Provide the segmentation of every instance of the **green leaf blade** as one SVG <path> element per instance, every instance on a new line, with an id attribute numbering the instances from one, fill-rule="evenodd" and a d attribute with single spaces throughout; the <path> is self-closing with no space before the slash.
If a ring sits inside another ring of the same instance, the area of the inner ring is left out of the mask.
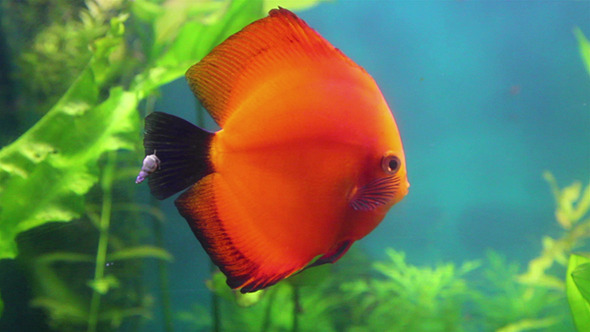
<path id="1" fill-rule="evenodd" d="M 139 246 L 121 249 L 107 256 L 107 261 L 114 261 L 134 259 L 155 258 L 167 261 L 172 261 L 173 259 L 172 255 L 165 250 L 157 247 L 146 245 L 142 245 L 144 246 Z"/>
<path id="2" fill-rule="evenodd" d="M 80 216 L 84 207 L 84 195 L 98 180 L 98 170 L 96 166 L 98 159 L 104 152 L 119 149 L 132 149 L 139 130 L 139 118 L 136 111 L 138 100 L 134 93 L 124 91 L 120 88 L 114 88 L 104 102 L 87 110 L 73 114 L 67 106 L 71 104 L 66 96 L 36 125 L 14 143 L 0 151 L 1 172 L 0 180 L 0 258 L 13 258 L 17 255 L 15 240 L 17 234 L 50 221 L 69 221 Z M 77 90 L 84 87 L 91 89 L 95 86 L 93 81 L 88 81 L 89 73 L 83 73 L 81 79 L 77 80 L 70 90 Z"/>
<path id="3" fill-rule="evenodd" d="M 590 41 L 587 39 L 579 28 L 575 28 L 577 29 L 574 29 L 574 33 L 578 41 L 579 47 L 580 55 L 588 73 L 589 75 L 590 73 Z"/>
<path id="4" fill-rule="evenodd" d="M 569 302 L 575 324 L 578 331 L 590 331 L 590 304 L 584 296 L 581 290 L 578 286 L 574 278 L 576 278 L 578 283 L 584 284 L 585 292 L 590 286 L 589 279 L 580 278 L 580 276 L 586 276 L 588 272 L 587 270 L 590 263 L 590 258 L 581 255 L 573 254 L 570 256 L 566 278 L 566 289 L 568 301 Z M 576 270 L 578 267 L 582 267 L 581 271 Z"/>

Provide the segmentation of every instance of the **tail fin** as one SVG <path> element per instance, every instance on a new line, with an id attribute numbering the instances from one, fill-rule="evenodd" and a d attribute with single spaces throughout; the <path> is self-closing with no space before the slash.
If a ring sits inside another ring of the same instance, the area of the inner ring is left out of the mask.
<path id="1" fill-rule="evenodd" d="M 160 161 L 159 168 L 149 176 L 149 185 L 151 192 L 156 198 L 161 200 L 187 188 L 198 181 L 203 177 L 213 172 L 213 168 L 209 160 L 209 152 L 210 144 L 214 134 L 198 127 L 185 120 L 169 114 L 159 112 L 155 112 L 148 115 L 145 120 L 145 129 L 144 146 L 146 155 L 155 154 Z"/>

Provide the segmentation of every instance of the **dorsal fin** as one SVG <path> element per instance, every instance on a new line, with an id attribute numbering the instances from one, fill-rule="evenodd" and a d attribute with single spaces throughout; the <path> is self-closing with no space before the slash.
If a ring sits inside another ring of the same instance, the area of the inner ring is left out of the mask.
<path id="1" fill-rule="evenodd" d="M 218 125 L 222 127 L 239 102 L 258 84 L 264 84 L 266 75 L 276 74 L 280 70 L 299 65 L 307 60 L 313 60 L 319 57 L 331 57 L 344 61 L 353 66 L 359 67 L 323 38 L 293 13 L 283 8 L 270 10 L 269 16 L 254 22 L 232 36 L 216 47 L 198 63 L 189 68 L 186 75 L 190 88 L 209 112 Z"/>

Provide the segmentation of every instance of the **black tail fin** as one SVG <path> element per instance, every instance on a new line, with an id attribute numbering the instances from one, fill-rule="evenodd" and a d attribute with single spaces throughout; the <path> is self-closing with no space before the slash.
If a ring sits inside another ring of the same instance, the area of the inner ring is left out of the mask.
<path id="1" fill-rule="evenodd" d="M 145 129 L 144 146 L 146 155 L 155 154 L 160 161 L 159 168 L 149 176 L 149 186 L 152 194 L 158 199 L 162 200 L 190 186 L 198 181 L 203 177 L 213 172 L 213 168 L 209 160 L 209 152 L 210 144 L 214 134 L 198 127 L 185 120 L 169 114 L 159 112 L 155 112 L 148 115 L 145 120 Z"/>

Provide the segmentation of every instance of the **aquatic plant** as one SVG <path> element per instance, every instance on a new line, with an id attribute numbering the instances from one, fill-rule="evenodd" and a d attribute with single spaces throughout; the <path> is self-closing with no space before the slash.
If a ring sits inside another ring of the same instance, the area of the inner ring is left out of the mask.
<path id="1" fill-rule="evenodd" d="M 336 265 L 328 264 L 303 271 L 267 289 L 253 293 L 243 294 L 229 289 L 225 282 L 225 277 L 219 272 L 214 273 L 211 280 L 207 282 L 208 288 L 217 296 L 213 310 L 207 309 L 203 304 L 195 303 L 190 310 L 185 310 L 177 313 L 177 320 L 187 325 L 190 330 L 203 329 L 217 331 L 294 331 L 343 331 L 348 324 L 340 321 L 347 318 L 349 305 L 345 300 L 340 285 L 348 281 L 364 278 L 370 273 L 370 259 L 354 246 Z"/>
<path id="2" fill-rule="evenodd" d="M 570 256 L 566 278 L 567 295 L 575 324 L 578 331 L 586 331 L 590 330 L 590 256 L 589 252 L 584 254 L 573 254 Z"/>
<path id="3" fill-rule="evenodd" d="M 404 254 L 387 248 L 388 261 L 374 263 L 371 270 L 370 261 L 365 257 L 360 257 L 357 249 L 342 259 L 337 266 L 324 266 L 309 270 L 263 291 L 244 295 L 227 289 L 223 276 L 219 273 L 209 282 L 209 287 L 220 296 L 221 304 L 219 330 L 262 331 L 393 331 L 462 330 L 464 302 L 472 296 L 472 291 L 467 286 L 465 275 L 479 266 L 478 262 L 468 262 L 457 268 L 452 263 L 442 264 L 434 268 L 413 266 L 406 263 Z M 178 318 L 190 323 L 193 329 L 205 327 L 212 328 L 214 324 L 203 306 L 196 304 L 192 311 L 183 311 Z"/>
<path id="4" fill-rule="evenodd" d="M 517 277 L 521 271 L 520 265 L 515 262 L 510 262 L 502 255 L 494 251 L 489 250 L 481 274 L 472 285 L 479 291 L 473 296 L 474 309 L 472 313 L 479 326 L 490 331 L 515 332 L 533 329 L 554 328 L 563 322 L 566 317 L 564 310 L 564 301 L 562 292 L 547 289 L 543 287 L 527 285 L 517 281 Z"/>
<path id="5" fill-rule="evenodd" d="M 587 212 L 590 207 L 590 185 L 583 190 L 581 182 L 577 181 L 567 187 L 560 189 L 553 175 L 549 172 L 545 172 L 544 175 L 550 186 L 556 202 L 556 209 L 555 216 L 557 221 L 563 230 L 562 236 L 556 239 L 547 236 L 543 238 L 543 251 L 540 256 L 530 262 L 527 272 L 519 276 L 518 280 L 523 283 L 527 284 L 538 285 L 563 291 L 565 288 L 564 281 L 560 278 L 546 273 L 556 262 L 564 267 L 567 263 L 567 255 L 578 245 L 585 239 L 590 237 L 590 219 L 584 219 Z"/>
<path id="6" fill-rule="evenodd" d="M 396 331 L 425 331 L 429 330 L 438 331 L 451 331 L 460 330 L 464 312 L 462 308 L 463 304 L 471 295 L 471 291 L 468 287 L 464 276 L 475 269 L 481 264 L 477 261 L 467 262 L 458 267 L 451 263 L 440 264 L 435 267 L 420 267 L 409 265 L 405 259 L 405 254 L 389 248 L 385 250 L 389 260 L 384 262 L 378 262 L 373 265 L 374 269 L 379 273 L 379 277 L 351 281 L 341 285 L 341 290 L 346 293 L 349 301 L 355 304 L 350 310 L 350 325 L 347 331 L 377 331 L 381 330 Z"/>
<path id="7" fill-rule="evenodd" d="M 559 187 L 553 175 L 545 171 L 544 176 L 550 187 L 556 202 L 556 220 L 563 230 L 560 236 L 553 238 L 548 235 L 543 238 L 543 249 L 539 256 L 532 259 L 528 264 L 526 271 L 522 271 L 517 263 L 510 263 L 502 256 L 492 251 L 488 252 L 483 275 L 479 279 L 482 284 L 477 286 L 481 293 L 475 295 L 476 311 L 486 329 L 502 332 L 515 332 L 536 329 L 564 330 L 570 328 L 569 320 L 567 316 L 565 300 L 565 285 L 563 277 L 568 255 L 590 237 L 590 220 L 586 217 L 590 206 L 590 185 L 584 189 L 579 181 L 563 188 Z"/>
<path id="8" fill-rule="evenodd" d="M 340 303 L 328 295 L 327 289 L 334 280 L 330 275 L 331 266 L 324 266 L 309 270 L 267 289 L 252 293 L 242 294 L 228 288 L 225 282 L 225 276 L 219 271 L 213 274 L 212 278 L 208 283 L 208 287 L 217 297 L 218 314 L 213 314 L 201 304 L 194 304 L 192 310 L 179 312 L 176 318 L 190 324 L 191 330 L 202 328 L 218 331 L 306 331 L 317 330 L 329 332 L 338 330 L 334 327 L 331 313 Z"/>
<path id="9" fill-rule="evenodd" d="M 590 203 L 590 186 L 584 189 L 579 181 L 561 189 L 550 172 L 545 172 L 544 176 L 550 187 L 556 202 L 555 218 L 562 229 L 561 235 L 555 238 L 548 235 L 543 238 L 543 249 L 539 256 L 532 259 L 528 264 L 526 271 L 520 272 L 520 267 L 514 263 L 507 263 L 504 258 L 493 252 L 488 253 L 488 265 L 482 278 L 486 284 L 482 289 L 482 296 L 474 298 L 486 328 L 504 332 L 549 328 L 554 329 L 563 329 L 569 326 L 565 302 L 565 285 L 563 278 L 568 255 L 590 237 L 590 219 L 585 219 Z"/>
<path id="10" fill-rule="evenodd" d="M 21 86 L 20 93 L 22 97 L 23 107 L 31 108 L 34 112 L 46 113 L 50 106 L 56 103 L 59 98 L 68 88 L 87 64 L 93 54 L 92 49 L 87 46 L 106 34 L 109 27 L 109 22 L 122 8 L 123 0 L 102 1 L 58 2 L 51 4 L 27 4 L 33 8 L 47 8 L 51 9 L 53 20 L 33 37 L 32 42 L 24 48 L 17 59 L 18 68 L 17 77 Z M 37 22 L 47 13 L 43 11 L 28 10 L 31 15 L 30 20 L 38 20 L 27 23 L 37 27 Z M 121 68 L 113 67 L 105 72 L 115 76 L 120 75 Z M 69 12 L 69 15 L 58 16 L 57 12 Z"/>
<path id="11" fill-rule="evenodd" d="M 579 28 L 575 28 L 574 30 L 574 34 L 578 42 L 579 46 L 579 50 L 581 58 L 588 73 L 590 76 L 590 43 L 588 40 Z"/>

